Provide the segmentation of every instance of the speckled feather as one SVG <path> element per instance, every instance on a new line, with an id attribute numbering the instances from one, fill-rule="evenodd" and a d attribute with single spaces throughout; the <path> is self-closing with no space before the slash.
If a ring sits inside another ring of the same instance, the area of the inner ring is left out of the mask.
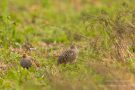
<path id="1" fill-rule="evenodd" d="M 78 52 L 77 48 L 75 47 L 72 48 L 71 46 L 70 49 L 65 51 L 62 53 L 60 55 L 58 59 L 58 64 L 60 64 L 65 63 L 63 64 L 75 62 L 76 58 L 77 58 Z"/>

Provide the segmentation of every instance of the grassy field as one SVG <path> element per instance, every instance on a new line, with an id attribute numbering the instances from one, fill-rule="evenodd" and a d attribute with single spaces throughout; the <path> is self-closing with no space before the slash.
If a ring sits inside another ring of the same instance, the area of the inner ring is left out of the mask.
<path id="1" fill-rule="evenodd" d="M 0 0 L 0 65 L 0 90 L 134 90 L 135 88 L 135 50 L 135 0 Z M 62 65 L 57 66 L 57 62 L 58 56 L 62 50 L 67 48 L 72 44 L 70 43 L 75 43 L 79 50 L 79 54 L 76 63 L 72 64 Z M 40 63 L 40 68 L 31 67 L 28 71 L 20 66 L 20 60 L 23 53 L 26 53 Z M 28 43 L 31 44 L 34 50 L 28 50 L 24 45 Z"/>

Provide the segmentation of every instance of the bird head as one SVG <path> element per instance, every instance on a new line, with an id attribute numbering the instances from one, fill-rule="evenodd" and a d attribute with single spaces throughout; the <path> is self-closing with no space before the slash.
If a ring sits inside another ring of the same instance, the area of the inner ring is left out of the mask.
<path id="1" fill-rule="evenodd" d="M 76 48 L 76 47 L 73 43 L 70 47 L 70 49 L 72 49 Z"/>
<path id="2" fill-rule="evenodd" d="M 70 49 L 77 49 L 76 45 L 75 44 L 71 44 Z"/>
<path id="3" fill-rule="evenodd" d="M 22 56 L 22 58 L 26 58 L 27 56 L 27 54 L 25 52 Z"/>
<path id="4" fill-rule="evenodd" d="M 70 48 L 71 50 L 77 52 L 75 53 L 79 53 L 77 46 L 75 44 L 71 44 Z"/>

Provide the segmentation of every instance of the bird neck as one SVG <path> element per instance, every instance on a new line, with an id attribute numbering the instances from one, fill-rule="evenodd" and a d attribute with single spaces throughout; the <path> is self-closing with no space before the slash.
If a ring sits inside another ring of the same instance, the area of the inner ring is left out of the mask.
<path id="1" fill-rule="evenodd" d="M 79 50 L 75 47 L 76 48 L 71 48 L 72 51 L 76 51 Z"/>

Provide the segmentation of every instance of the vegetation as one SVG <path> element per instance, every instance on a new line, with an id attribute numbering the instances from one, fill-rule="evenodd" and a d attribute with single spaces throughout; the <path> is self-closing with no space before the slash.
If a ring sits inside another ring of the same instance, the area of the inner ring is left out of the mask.
<path id="1" fill-rule="evenodd" d="M 134 88 L 135 76 L 135 54 L 134 56 L 135 50 L 135 1 L 133 0 L 26 0 L 3 0 L 0 4 L 0 90 L 65 90 L 126 90 L 130 90 Z M 72 44 L 70 43 L 75 43 L 79 50 L 79 54 L 76 63 L 72 64 L 62 65 L 57 65 L 58 56 L 62 50 L 67 48 Z M 23 53 L 26 53 L 40 63 L 40 67 L 38 68 L 32 67 L 28 70 L 21 67 L 20 64 L 20 60 Z M 33 49 L 29 50 L 30 45 Z M 28 42 L 29 46 L 27 47 Z"/>

